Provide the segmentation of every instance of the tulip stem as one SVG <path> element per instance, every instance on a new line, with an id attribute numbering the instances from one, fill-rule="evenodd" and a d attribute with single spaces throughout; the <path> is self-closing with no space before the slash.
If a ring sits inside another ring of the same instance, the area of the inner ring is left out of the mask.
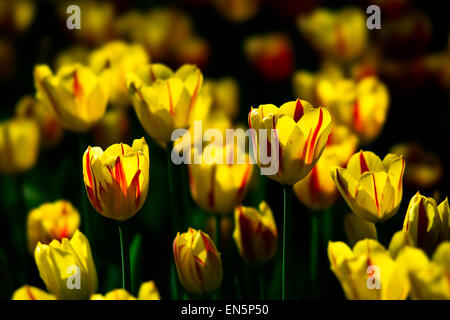
<path id="1" fill-rule="evenodd" d="M 289 278 L 292 276 L 291 270 L 292 268 L 292 252 L 291 248 L 292 242 L 292 190 L 291 186 L 284 186 L 283 224 L 283 233 L 282 274 L 282 300 L 286 300 L 288 291 L 288 285 L 293 280 Z"/>
<path id="2" fill-rule="evenodd" d="M 311 226 L 310 233 L 311 231 L 310 250 L 310 276 L 312 288 L 311 292 L 315 296 L 317 292 L 317 285 L 318 275 L 317 271 L 318 265 L 318 261 L 319 239 L 319 217 L 317 212 L 311 212 Z"/>
<path id="3" fill-rule="evenodd" d="M 129 292 L 131 292 L 130 262 L 130 254 L 128 245 L 126 227 L 125 223 L 119 223 L 118 226 L 119 230 L 120 242 L 121 254 L 122 276 L 122 287 Z"/>

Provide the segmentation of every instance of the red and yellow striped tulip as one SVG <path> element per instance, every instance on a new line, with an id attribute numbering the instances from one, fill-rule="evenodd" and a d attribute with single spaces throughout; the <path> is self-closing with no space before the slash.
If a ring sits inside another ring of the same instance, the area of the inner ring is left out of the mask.
<path id="1" fill-rule="evenodd" d="M 25 285 L 14 291 L 13 295 L 11 299 L 14 300 L 56 300 L 56 296 L 38 288 L 33 286 L 27 285 Z"/>

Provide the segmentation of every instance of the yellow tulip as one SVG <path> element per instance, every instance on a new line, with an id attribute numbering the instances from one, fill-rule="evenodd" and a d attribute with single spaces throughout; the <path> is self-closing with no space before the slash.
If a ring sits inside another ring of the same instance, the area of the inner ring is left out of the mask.
<path id="1" fill-rule="evenodd" d="M 259 210 L 249 207 L 239 206 L 235 208 L 235 229 L 233 235 L 235 241 L 241 255 L 247 262 L 251 262 L 262 263 L 272 258 L 276 252 L 278 237 L 277 229 L 271 208 L 264 201 L 259 204 Z"/>
<path id="2" fill-rule="evenodd" d="M 149 184 L 149 166 L 150 162 L 148 146 L 144 138 L 134 140 L 131 147 L 122 143 L 112 145 L 104 151 L 99 147 L 88 147 L 83 156 L 83 175 L 87 193 L 92 206 L 101 214 L 105 217 L 120 221 L 124 221 L 135 215 L 141 208 L 146 200 Z"/>
<path id="3" fill-rule="evenodd" d="M 450 300 L 450 242 L 447 241 L 440 244 L 433 254 L 431 262 L 423 250 L 417 248 L 409 247 L 404 248 L 400 253 L 397 259 L 398 263 L 402 265 L 408 273 L 410 284 L 411 282 L 411 297 L 416 300 Z"/>
<path id="4" fill-rule="evenodd" d="M 414 245 L 424 250 L 429 253 L 433 252 L 439 242 L 448 239 L 448 200 L 442 202 L 439 210 L 436 201 L 432 198 L 427 198 L 421 195 L 418 191 L 411 199 L 405 217 L 403 227 L 403 231 L 408 232 L 413 240 Z"/>
<path id="5" fill-rule="evenodd" d="M 149 135 L 156 140 L 165 143 L 171 141 L 171 136 L 174 129 L 181 128 L 186 128 L 196 120 L 201 120 L 205 118 L 208 113 L 211 102 L 210 94 L 203 90 L 203 76 L 200 70 L 193 65 L 184 65 L 174 72 L 166 66 L 161 64 L 152 64 L 143 67 L 136 73 L 131 73 L 128 75 L 127 86 L 133 105 L 140 123 Z"/>
<path id="6" fill-rule="evenodd" d="M 317 210 L 328 208 L 336 201 L 338 194 L 336 185 L 330 175 L 331 169 L 336 166 L 340 166 L 346 164 L 351 155 L 354 153 L 357 146 L 357 136 L 352 133 L 344 126 L 337 126 L 332 129 L 326 146 L 322 154 L 316 164 L 308 175 L 293 186 L 294 193 L 299 200 L 301 202 L 308 207 Z"/>
<path id="7" fill-rule="evenodd" d="M 54 240 L 48 245 L 38 242 L 34 253 L 35 261 L 42 279 L 46 285 L 49 292 L 55 295 L 58 299 L 69 300 L 88 299 L 97 290 L 98 278 L 88 239 L 77 229 L 71 239 L 63 238 L 61 242 Z"/>
<path id="8" fill-rule="evenodd" d="M 206 80 L 204 84 L 204 90 L 210 92 L 212 100 L 211 105 L 211 111 L 213 112 L 217 111 L 222 112 L 230 119 L 235 119 L 239 112 L 239 87 L 235 79 L 227 77 L 228 78 L 224 78 L 216 80 Z"/>
<path id="9" fill-rule="evenodd" d="M 392 236 L 388 249 L 392 258 L 396 259 L 399 254 L 403 249 L 404 248 L 408 246 L 414 246 L 413 240 L 408 232 L 406 232 L 402 230 L 401 230 L 399 231 L 398 231 Z"/>
<path id="10" fill-rule="evenodd" d="M 237 146 L 234 147 L 230 144 L 223 146 L 211 144 L 207 147 L 203 148 L 203 153 L 198 157 L 201 157 L 201 163 L 195 163 L 195 153 L 198 152 L 196 148 L 191 149 L 194 159 L 188 166 L 190 184 L 190 189 L 193 200 L 203 209 L 209 212 L 221 214 L 225 215 L 231 213 L 235 206 L 239 205 L 245 196 L 253 173 L 253 166 L 249 161 L 249 154 L 244 154 L 244 162 L 239 164 L 237 160 L 238 155 L 245 152 Z M 228 164 L 227 161 L 234 153 L 235 159 L 233 163 Z M 214 159 L 208 159 L 211 155 Z"/>
<path id="11" fill-rule="evenodd" d="M 158 290 L 154 281 L 148 281 L 141 284 L 138 294 L 138 299 L 141 300 L 160 300 L 160 295 Z"/>
<path id="12" fill-rule="evenodd" d="M 366 24 L 366 17 L 363 11 L 358 8 L 350 7 L 336 12 L 326 9 L 319 8 L 313 11 L 309 14 L 298 18 L 298 26 L 306 38 L 323 56 L 342 61 L 348 61 L 356 58 L 361 55 L 367 46 L 368 34 Z"/>
<path id="13" fill-rule="evenodd" d="M 361 151 L 353 155 L 348 162 L 346 169 L 338 167 L 331 171 L 332 178 L 335 182 L 340 193 L 354 213 L 362 218 L 375 223 L 385 221 L 394 215 L 398 210 L 402 198 L 403 190 L 402 180 L 405 166 L 405 162 L 402 156 L 391 154 L 386 155 L 383 161 L 371 151 Z"/>
<path id="14" fill-rule="evenodd" d="M 14 291 L 13 295 L 11 299 L 14 300 L 56 300 L 56 296 L 40 289 L 29 285 L 25 285 Z"/>
<path id="15" fill-rule="evenodd" d="M 47 65 L 39 65 L 35 67 L 34 72 L 35 86 L 37 91 L 36 96 L 42 103 L 53 110 L 64 127 L 72 131 L 83 132 L 88 130 L 96 124 L 102 117 L 105 112 L 108 101 L 108 93 L 101 77 L 97 77 L 91 69 L 80 64 L 69 64 L 60 68 L 55 76 Z"/>
<path id="16" fill-rule="evenodd" d="M 106 85 L 109 91 L 110 101 L 114 106 L 124 107 L 130 104 L 130 100 L 128 94 L 126 77 L 128 73 L 137 71 L 140 67 L 149 63 L 149 58 L 143 46 L 136 44 L 130 44 L 120 41 L 113 41 L 92 52 L 88 59 L 90 68 L 97 74 L 103 74 Z"/>
<path id="17" fill-rule="evenodd" d="M 354 246 L 358 241 L 366 239 L 373 239 L 377 240 L 377 233 L 376 228 L 374 223 L 367 221 L 352 213 L 348 213 L 344 218 L 344 224 L 345 232 L 349 241 L 350 245 Z"/>
<path id="18" fill-rule="evenodd" d="M 173 250 L 176 267 L 180 281 L 184 288 L 193 295 L 209 295 L 218 289 L 222 283 L 223 271 L 221 257 L 214 243 L 208 235 L 199 230 L 189 228 L 187 232 L 182 234 L 178 233 L 173 243 Z"/>
<path id="19" fill-rule="evenodd" d="M 71 238 L 74 233 L 78 228 L 80 223 L 80 216 L 78 211 L 73 207 L 71 203 L 65 200 L 60 200 L 52 203 L 46 203 L 32 210 L 29 214 L 27 220 L 27 230 L 28 248 L 31 254 L 33 253 L 38 242 L 45 244 L 49 244 L 52 240 L 56 240 L 60 241 L 64 238 Z"/>
<path id="20" fill-rule="evenodd" d="M 38 125 L 35 120 L 25 119 L 13 119 L 0 122 L 0 173 L 5 174 L 12 174 L 25 172 L 34 166 L 38 158 L 39 144 L 40 138 Z"/>
<path id="21" fill-rule="evenodd" d="M 352 251 L 344 242 L 330 242 L 328 246 L 328 255 L 332 270 L 341 284 L 347 299 L 356 300 L 402 300 L 407 298 L 409 290 L 409 284 L 406 273 L 397 262 L 392 259 L 384 247 L 375 240 L 369 239 L 358 241 Z"/>
<path id="22" fill-rule="evenodd" d="M 447 196 L 446 199 L 439 204 L 438 209 L 441 222 L 440 241 L 449 240 L 450 240 L 450 209 L 449 204 Z"/>
<path id="23" fill-rule="evenodd" d="M 34 119 L 38 124 L 40 132 L 40 145 L 46 148 L 52 147 L 58 144 L 63 137 L 64 131 L 55 113 L 51 109 L 47 108 L 41 103 L 31 96 L 25 96 L 16 104 L 16 118 L 25 118 Z"/>
<path id="24" fill-rule="evenodd" d="M 260 168 L 264 165 L 261 162 L 261 146 L 264 144 L 267 148 L 267 155 L 271 155 L 272 161 L 275 156 L 271 152 L 271 143 L 273 138 L 278 142 L 279 148 L 276 153 L 279 165 L 277 173 L 272 175 L 268 175 L 268 177 L 284 185 L 292 185 L 305 177 L 316 164 L 326 145 L 331 129 L 331 118 L 327 109 L 322 107 L 314 108 L 308 101 L 297 99 L 297 101 L 291 101 L 284 104 L 278 108 L 273 104 L 260 105 L 257 109 L 252 107 L 248 117 L 248 122 L 250 129 L 254 129 L 252 136 L 255 157 Z M 267 132 L 266 139 L 259 140 L 261 128 Z M 271 130 L 273 129 L 277 130 L 273 137 Z"/>
<path id="25" fill-rule="evenodd" d="M 137 300 L 137 299 L 124 289 L 114 289 L 103 296 L 103 295 L 99 294 L 95 294 L 91 296 L 90 300 Z"/>

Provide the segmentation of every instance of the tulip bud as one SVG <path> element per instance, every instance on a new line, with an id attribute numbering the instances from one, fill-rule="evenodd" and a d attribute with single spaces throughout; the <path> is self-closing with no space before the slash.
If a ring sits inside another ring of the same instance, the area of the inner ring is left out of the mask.
<path id="1" fill-rule="evenodd" d="M 404 219 L 403 230 L 409 234 L 413 240 L 414 245 L 424 250 L 429 253 L 433 252 L 440 240 L 442 229 L 443 231 L 442 224 L 438 208 L 436 202 L 433 198 L 427 198 L 421 195 L 418 191 L 415 196 L 413 196 L 410 202 Z"/>
<path id="2" fill-rule="evenodd" d="M 0 123 L 0 173 L 5 174 L 13 174 L 25 172 L 35 165 L 38 155 L 40 135 L 38 125 L 34 120 L 24 119 L 12 119 Z"/>
<path id="3" fill-rule="evenodd" d="M 69 130 L 80 132 L 87 131 L 101 119 L 106 109 L 108 101 L 108 93 L 104 86 L 103 80 L 96 76 L 92 70 L 80 64 L 69 64 L 60 68 L 55 76 L 47 65 L 39 65 L 35 67 L 34 72 L 35 85 L 37 92 L 36 96 L 40 101 L 55 112 L 63 126 Z"/>
<path id="4" fill-rule="evenodd" d="M 272 258 L 276 252 L 278 236 L 276 225 L 273 216 L 272 211 L 266 202 L 262 201 L 259 206 L 259 211 L 251 207 L 238 206 L 235 210 L 235 229 L 233 234 L 236 244 L 243 259 L 249 262 L 263 263 Z"/>
<path id="5" fill-rule="evenodd" d="M 254 129 L 252 137 L 255 158 L 259 167 L 264 168 L 268 166 L 261 163 L 261 157 L 266 156 L 261 150 L 261 146 L 266 146 L 266 154 L 271 157 L 272 162 L 278 160 L 278 167 L 275 174 L 268 174 L 268 177 L 284 185 L 292 185 L 305 177 L 311 170 L 315 166 L 325 147 L 331 130 L 331 118 L 327 109 L 322 107 L 314 108 L 308 101 L 297 99 L 297 101 L 287 102 L 278 108 L 273 104 L 261 105 L 256 109 L 252 108 L 248 117 L 248 122 L 250 129 Z M 279 148 L 274 152 L 271 151 L 271 143 L 278 144 Z M 266 130 L 266 137 L 261 137 L 260 131 Z M 271 130 L 276 129 L 275 134 Z"/>
<path id="6" fill-rule="evenodd" d="M 104 151 L 99 147 L 88 147 L 83 156 L 83 175 L 87 193 L 92 206 L 102 215 L 108 218 L 119 221 L 123 221 L 127 220 L 136 214 L 141 208 L 146 200 L 149 184 L 149 166 L 150 162 L 148 146 L 144 138 L 134 140 L 131 147 L 125 144 L 115 144 L 111 146 Z"/>
<path id="7" fill-rule="evenodd" d="M 382 162 L 373 152 L 361 151 L 353 155 L 348 162 L 346 169 L 342 168 L 335 168 L 331 173 L 332 177 L 336 184 L 340 193 L 354 213 L 362 218 L 375 223 L 385 221 L 394 215 L 398 210 L 402 198 L 403 190 L 402 180 L 405 166 L 405 162 L 402 156 L 397 156 L 393 154 L 387 154 Z"/>
<path id="8" fill-rule="evenodd" d="M 12 300 L 56 300 L 56 297 L 54 295 L 32 286 L 26 285 L 24 285 L 18 289 L 13 293 Z"/>
<path id="9" fill-rule="evenodd" d="M 90 298 L 90 300 L 137 300 L 137 299 L 124 289 L 114 289 L 103 296 L 104 295 L 99 294 L 93 294 Z"/>
<path id="10" fill-rule="evenodd" d="M 369 239 L 359 241 L 354 247 L 352 251 L 344 242 L 330 242 L 328 246 L 328 255 L 331 266 L 331 269 L 338 279 L 348 300 L 402 300 L 407 298 L 409 289 L 409 285 L 406 272 L 402 269 L 400 265 L 394 261 L 384 247 L 375 240 Z"/>
<path id="11" fill-rule="evenodd" d="M 215 245 L 208 235 L 200 231 L 189 228 L 187 232 L 182 234 L 178 233 L 173 243 L 173 247 L 174 257 L 179 278 L 181 283 L 186 290 L 192 294 L 197 295 L 209 295 L 218 289 L 222 283 L 223 273 L 222 263 L 220 254 L 217 250 Z"/>
<path id="12" fill-rule="evenodd" d="M 60 200 L 55 202 L 43 204 L 29 213 L 27 220 L 27 230 L 28 248 L 30 253 L 34 253 L 35 248 L 38 242 L 45 244 L 49 244 L 52 240 L 56 240 L 60 241 L 64 238 L 71 238 L 74 233 L 78 228 L 80 223 L 80 216 L 78 211 L 74 208 L 70 202 L 64 200 Z"/>
<path id="13" fill-rule="evenodd" d="M 375 224 L 369 221 L 363 219 L 352 213 L 350 213 L 345 216 L 344 220 L 344 224 L 345 232 L 349 241 L 350 245 L 355 245 L 358 241 L 366 239 L 373 239 L 377 240 L 377 233 L 376 229 Z"/>
<path id="14" fill-rule="evenodd" d="M 58 299 L 67 300 L 76 300 L 89 299 L 91 295 L 97 290 L 98 278 L 88 239 L 77 229 L 71 239 L 63 238 L 61 242 L 54 240 L 48 245 L 38 242 L 34 253 L 35 261 L 42 279 L 46 285 L 49 292 L 55 295 Z"/>
<path id="15" fill-rule="evenodd" d="M 148 281 L 141 284 L 138 294 L 138 299 L 141 300 L 160 300 L 160 295 L 158 290 L 154 281 Z"/>
<path id="16" fill-rule="evenodd" d="M 203 84 L 203 76 L 200 70 L 196 67 L 192 65 L 184 65 L 174 72 L 169 68 L 160 64 L 152 64 L 143 67 L 136 73 L 129 73 L 127 79 L 127 86 L 129 94 L 138 118 L 140 122 L 148 134 L 156 140 L 165 143 L 171 141 L 172 133 L 174 129 L 188 127 L 195 120 L 201 120 L 206 117 L 210 107 L 211 99 L 209 95 L 202 90 Z"/>

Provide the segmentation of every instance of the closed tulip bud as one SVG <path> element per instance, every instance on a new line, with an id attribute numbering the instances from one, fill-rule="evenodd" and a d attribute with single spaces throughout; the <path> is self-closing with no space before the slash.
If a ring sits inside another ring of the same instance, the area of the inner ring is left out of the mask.
<path id="1" fill-rule="evenodd" d="M 136 73 L 128 74 L 127 86 L 129 94 L 138 118 L 143 127 L 151 137 L 160 142 L 166 143 L 170 141 L 174 129 L 181 128 L 186 128 L 196 120 L 201 120 L 206 117 L 210 107 L 211 101 L 210 95 L 206 91 L 202 90 L 203 86 L 203 76 L 200 70 L 193 65 L 184 65 L 174 72 L 169 68 L 161 64 L 153 64 L 145 66 Z"/>
<path id="2" fill-rule="evenodd" d="M 268 177 L 284 185 L 292 185 L 305 177 L 311 170 L 315 166 L 325 147 L 331 130 L 331 118 L 327 109 L 322 107 L 314 108 L 308 101 L 298 99 L 295 101 L 287 102 L 278 108 L 273 104 L 260 105 L 257 109 L 252 108 L 248 117 L 248 122 L 250 129 L 255 129 L 252 132 L 252 139 L 254 150 L 254 154 L 259 168 L 269 166 L 261 163 L 261 157 L 266 156 L 261 150 L 262 146 L 265 146 L 267 155 L 271 157 L 272 162 L 278 160 L 278 171 L 274 174 L 268 174 Z M 278 144 L 279 148 L 272 153 L 271 143 Z M 266 135 L 265 139 L 261 137 L 260 130 L 266 130 Z M 272 129 L 278 130 L 272 134 Z"/>
<path id="3" fill-rule="evenodd" d="M 433 252 L 437 245 L 441 239 L 441 234 L 443 230 L 442 225 L 443 225 L 436 202 L 433 198 L 427 198 L 421 195 L 418 191 L 410 201 L 404 221 L 403 230 L 409 234 L 413 240 L 414 245 L 424 250 L 429 253 Z"/>
<path id="4" fill-rule="evenodd" d="M 104 295 L 99 294 L 93 294 L 90 298 L 90 300 L 137 300 L 137 299 L 124 289 L 114 289 L 103 296 Z"/>
<path id="5" fill-rule="evenodd" d="M 126 75 L 131 72 L 136 72 L 140 67 L 149 63 L 149 58 L 143 46 L 139 44 L 130 44 L 120 41 L 113 41 L 92 52 L 88 59 L 90 68 L 98 75 L 102 75 L 109 92 L 109 100 L 114 106 L 125 107 L 130 104 L 130 99 L 128 95 Z"/>
<path id="6" fill-rule="evenodd" d="M 331 177 L 330 172 L 336 165 L 344 165 L 355 151 L 358 141 L 357 136 L 353 134 L 344 126 L 338 126 L 333 128 L 329 136 L 327 145 L 318 161 L 311 171 L 306 177 L 295 184 L 293 188 L 295 194 L 299 201 L 308 207 L 315 210 L 322 210 L 328 208 L 336 201 L 338 194 L 336 185 Z"/>
<path id="7" fill-rule="evenodd" d="M 374 223 L 367 221 L 352 213 L 345 215 L 344 224 L 345 232 L 349 241 L 350 245 L 354 246 L 358 241 L 366 239 L 373 239 L 377 240 L 377 233 L 376 228 Z"/>
<path id="8" fill-rule="evenodd" d="M 274 256 L 277 247 L 278 235 L 276 226 L 272 211 L 266 202 L 262 201 L 259 206 L 259 210 L 249 207 L 239 206 L 235 208 L 235 229 L 233 235 L 241 256 L 248 262 L 263 263 L 270 259 Z"/>
<path id="9" fill-rule="evenodd" d="M 234 149 L 232 145 L 224 146 L 210 144 L 203 149 L 203 153 L 197 155 L 202 158 L 200 163 L 194 163 L 188 164 L 188 168 L 190 183 L 190 189 L 193 200 L 203 209 L 211 213 L 215 213 L 224 215 L 232 212 L 235 206 L 239 205 L 245 196 L 253 173 L 253 165 L 250 163 L 248 154 L 238 147 Z M 244 155 L 242 164 L 235 160 L 233 163 L 227 163 L 228 156 L 233 155 L 237 157 Z M 200 152 L 195 147 L 191 153 Z M 210 155 L 214 158 L 209 159 Z"/>
<path id="10" fill-rule="evenodd" d="M 47 65 L 39 65 L 34 68 L 34 77 L 38 100 L 53 110 L 62 124 L 66 129 L 78 132 L 83 132 L 89 130 L 101 119 L 105 112 L 108 101 L 108 93 L 100 77 L 97 77 L 91 69 L 80 64 L 69 64 L 60 68 L 55 76 Z"/>
<path id="11" fill-rule="evenodd" d="M 414 246 L 414 242 L 409 233 L 402 230 L 400 230 L 393 235 L 389 245 L 389 251 L 391 255 L 392 258 L 396 259 L 399 254 L 403 249 L 404 248 L 408 246 Z"/>
<path id="12" fill-rule="evenodd" d="M 49 148 L 58 144 L 63 137 L 64 131 L 55 113 L 44 105 L 31 96 L 25 96 L 16 104 L 16 118 L 26 118 L 35 120 L 39 126 L 40 136 L 40 145 L 45 148 Z"/>
<path id="13" fill-rule="evenodd" d="M 54 240 L 48 245 L 39 242 L 36 247 L 34 255 L 36 264 L 38 268 L 40 275 L 47 287 L 48 291 L 55 295 L 58 299 L 67 300 L 78 300 L 89 299 L 91 295 L 97 290 L 98 278 L 88 239 L 77 229 L 71 239 L 63 238 L 61 242 Z"/>
<path id="14" fill-rule="evenodd" d="M 39 129 L 36 121 L 28 119 L 12 119 L 6 121 L 0 122 L 0 173 L 5 174 L 11 174 L 22 173 L 28 170 L 34 166 L 37 160 L 38 156 L 40 136 L 39 135 Z"/>
<path id="15" fill-rule="evenodd" d="M 431 260 L 427 256 L 423 250 L 412 247 L 408 247 L 401 251 L 397 259 L 398 263 L 402 265 L 407 272 L 411 286 L 411 298 L 415 300 L 450 300 L 449 284 L 450 264 L 450 242 L 447 241 L 440 244 L 435 251 Z"/>
<path id="16" fill-rule="evenodd" d="M 358 241 L 352 251 L 344 242 L 330 242 L 328 246 L 328 255 L 331 266 L 331 269 L 339 281 L 347 298 L 351 300 L 402 300 L 407 298 L 409 290 L 409 284 L 407 275 L 403 268 L 391 258 L 389 254 L 384 247 L 375 240 L 369 239 Z"/>
<path id="17" fill-rule="evenodd" d="M 141 300 L 160 300 L 160 295 L 158 290 L 154 281 L 148 281 L 141 284 L 138 294 L 138 299 Z"/>
<path id="18" fill-rule="evenodd" d="M 33 253 L 38 242 L 45 244 L 49 244 L 52 240 L 56 240 L 60 241 L 64 238 L 71 238 L 74 233 L 78 228 L 80 223 L 80 216 L 78 211 L 74 208 L 70 202 L 64 200 L 60 200 L 55 202 L 43 204 L 29 213 L 27 220 L 27 230 L 28 248 L 31 254 Z"/>
<path id="19" fill-rule="evenodd" d="M 340 193 L 354 213 L 362 218 L 375 223 L 384 221 L 390 218 L 398 211 L 403 193 L 403 185 L 402 181 L 405 166 L 405 162 L 402 156 L 391 154 L 386 155 L 383 161 L 371 151 L 361 151 L 353 155 L 348 162 L 346 169 L 338 167 L 331 171 L 332 178 L 335 182 Z"/>
<path id="20" fill-rule="evenodd" d="M 40 289 L 29 285 L 24 285 L 18 289 L 13 293 L 12 300 L 56 300 L 56 296 Z"/>
<path id="21" fill-rule="evenodd" d="M 223 272 L 221 257 L 214 243 L 208 235 L 199 230 L 199 231 L 189 228 L 187 232 L 182 234 L 178 233 L 173 243 L 173 250 L 176 267 L 180 281 L 184 288 L 190 293 L 196 295 L 210 295 L 219 288 L 222 282 Z"/>
<path id="22" fill-rule="evenodd" d="M 149 184 L 149 166 L 150 162 L 148 146 L 144 138 L 134 140 L 131 147 L 122 143 L 112 145 L 104 151 L 99 147 L 88 147 L 83 156 L 83 176 L 86 189 L 90 202 L 97 212 L 106 217 L 112 219 L 119 221 L 124 221 L 134 216 L 141 208 L 146 200 Z"/>

